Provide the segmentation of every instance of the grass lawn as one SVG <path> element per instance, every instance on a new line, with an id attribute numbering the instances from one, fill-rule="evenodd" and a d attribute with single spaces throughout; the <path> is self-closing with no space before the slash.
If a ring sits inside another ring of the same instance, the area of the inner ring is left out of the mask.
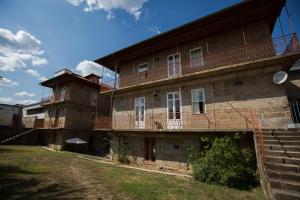
<path id="1" fill-rule="evenodd" d="M 11 199 L 77 199 L 170 199 L 202 199 L 200 200 L 223 199 L 233 200 L 237 199 L 246 200 L 264 199 L 263 193 L 260 187 L 247 191 L 238 190 L 225 187 L 196 182 L 190 179 L 151 173 L 100 163 L 79 158 L 77 154 L 66 152 L 51 152 L 40 147 L 18 146 L 0 146 L 0 200 Z"/>

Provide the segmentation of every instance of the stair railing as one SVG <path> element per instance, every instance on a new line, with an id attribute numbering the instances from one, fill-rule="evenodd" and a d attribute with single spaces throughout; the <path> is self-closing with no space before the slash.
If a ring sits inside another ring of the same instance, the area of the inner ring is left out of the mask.
<path id="1" fill-rule="evenodd" d="M 259 120 L 257 118 L 256 111 L 252 109 L 249 109 L 249 111 L 253 128 L 253 132 L 257 142 L 258 152 L 259 152 L 262 164 L 264 164 L 266 160 L 265 144 L 264 139 L 263 133 L 261 127 Z"/>

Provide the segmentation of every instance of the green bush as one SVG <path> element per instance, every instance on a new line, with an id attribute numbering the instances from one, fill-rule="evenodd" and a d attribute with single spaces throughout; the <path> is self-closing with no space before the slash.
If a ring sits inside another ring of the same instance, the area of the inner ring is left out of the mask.
<path id="1" fill-rule="evenodd" d="M 189 161 L 192 165 L 194 179 L 204 182 L 208 183 L 224 185 L 237 188 L 244 189 L 248 188 L 257 184 L 256 175 L 256 161 L 255 157 L 254 152 L 247 148 L 240 148 L 238 144 L 239 144 L 240 138 L 239 136 L 229 137 L 231 136 L 224 136 L 224 137 L 208 139 L 209 138 L 200 138 L 203 145 L 203 151 L 197 152 L 192 148 L 189 149 L 190 153 Z"/>

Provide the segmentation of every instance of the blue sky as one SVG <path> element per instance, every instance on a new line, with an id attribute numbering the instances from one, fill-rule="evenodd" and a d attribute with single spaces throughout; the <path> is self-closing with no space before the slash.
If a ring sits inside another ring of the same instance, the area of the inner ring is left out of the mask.
<path id="1" fill-rule="evenodd" d="M 86 74 L 90 72 L 96 72 L 101 73 L 101 68 L 90 61 L 132 44 L 160 33 L 223 8 L 239 2 L 239 0 L 163 0 L 89 0 L 0 0 L 0 75 L 4 78 L 0 83 L 0 103 L 7 103 L 11 104 L 20 103 L 28 104 L 40 100 L 44 89 L 37 83 L 53 76 L 53 73 L 62 68 L 69 68 L 80 74 Z M 300 0 L 287 0 L 287 6 L 292 15 L 292 21 L 299 33 L 300 12 Z M 282 19 L 286 33 L 290 33 L 284 13 Z M 278 25 L 273 36 L 280 35 Z M 49 95 L 49 90 L 45 88 L 44 96 Z M 97 2 L 97 4 L 90 3 Z"/>

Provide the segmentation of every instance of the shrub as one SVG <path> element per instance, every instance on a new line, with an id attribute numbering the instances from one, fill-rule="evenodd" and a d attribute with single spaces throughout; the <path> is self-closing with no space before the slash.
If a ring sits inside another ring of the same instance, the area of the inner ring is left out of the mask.
<path id="1" fill-rule="evenodd" d="M 215 138 L 211 139 L 203 137 L 201 141 L 203 145 L 203 149 L 200 153 L 196 152 L 193 148 L 190 148 L 189 161 L 192 165 L 194 179 L 204 182 L 208 183 L 224 185 L 231 187 L 235 187 L 243 189 L 256 185 L 257 182 L 256 177 L 256 161 L 255 157 L 254 152 L 247 148 L 241 149 L 238 144 L 240 139 L 240 137 L 236 135 L 235 137 L 226 136 L 219 138 Z"/>

